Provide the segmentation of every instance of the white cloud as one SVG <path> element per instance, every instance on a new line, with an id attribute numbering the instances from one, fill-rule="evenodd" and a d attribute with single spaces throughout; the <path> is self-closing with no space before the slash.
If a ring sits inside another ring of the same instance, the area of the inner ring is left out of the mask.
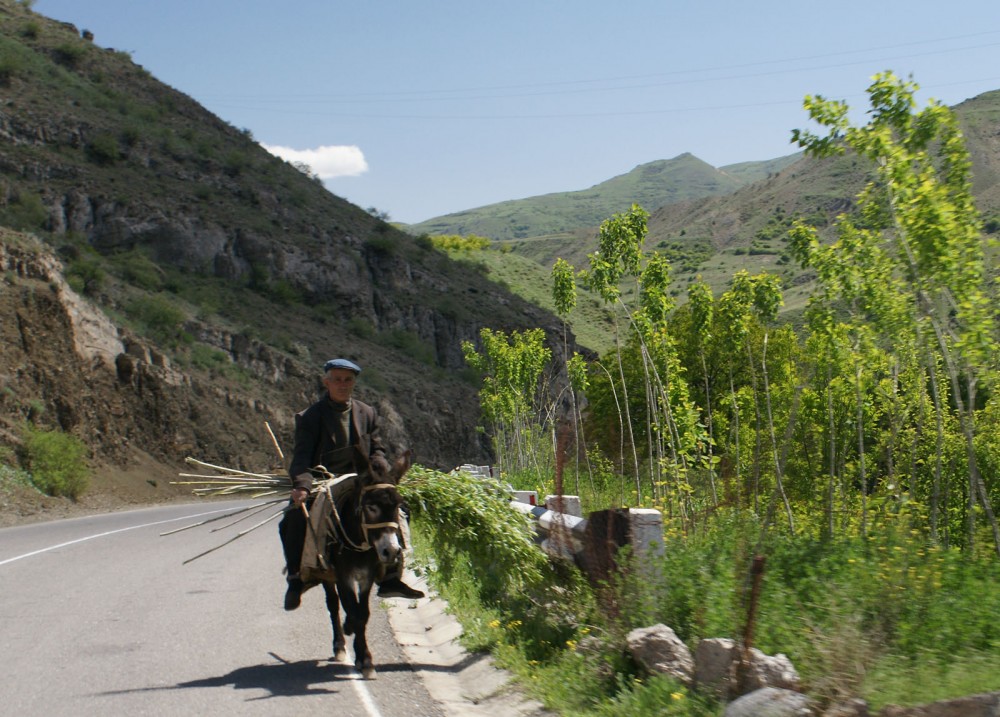
<path id="1" fill-rule="evenodd" d="M 314 149 L 299 150 L 287 147 L 262 144 L 263 147 L 271 153 L 291 163 L 303 163 L 309 166 L 312 172 L 324 180 L 348 176 L 359 176 L 369 169 L 362 151 L 358 146 L 321 146 Z"/>

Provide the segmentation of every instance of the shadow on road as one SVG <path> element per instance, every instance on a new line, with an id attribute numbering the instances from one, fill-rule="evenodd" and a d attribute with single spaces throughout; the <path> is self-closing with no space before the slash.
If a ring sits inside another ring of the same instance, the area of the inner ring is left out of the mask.
<path id="1" fill-rule="evenodd" d="M 236 690 L 265 690 L 268 694 L 253 698 L 255 700 L 282 697 L 335 694 L 340 691 L 329 684 L 337 680 L 356 679 L 353 666 L 324 660 L 305 660 L 291 663 L 274 653 L 269 653 L 274 662 L 236 668 L 226 674 L 182 682 L 172 686 L 138 688 L 103 692 L 98 694 L 107 695 L 163 691 L 182 689 L 216 687 L 230 687 Z"/>
<path id="2" fill-rule="evenodd" d="M 236 668 L 226 674 L 182 682 L 172 686 L 150 687 L 102 692 L 98 695 L 131 694 L 196 688 L 229 687 L 236 690 L 264 690 L 267 694 L 251 698 L 251 701 L 282 697 L 337 694 L 340 690 L 331 683 L 344 680 L 362 679 L 352 664 L 333 662 L 329 660 L 306 660 L 291 662 L 272 652 L 273 662 Z M 461 663 L 447 667 L 429 664 L 397 663 L 376 663 L 376 672 L 383 673 L 424 671 L 445 672 L 457 672 L 478 660 L 479 656 L 470 654 Z"/>

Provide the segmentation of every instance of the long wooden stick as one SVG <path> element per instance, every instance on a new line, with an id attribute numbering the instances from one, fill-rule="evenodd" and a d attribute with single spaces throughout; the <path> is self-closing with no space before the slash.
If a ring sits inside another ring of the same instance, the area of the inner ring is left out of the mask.
<path id="1" fill-rule="evenodd" d="M 259 486 L 278 485 L 279 481 L 270 481 L 250 480 L 243 478 L 235 478 L 230 480 L 214 478 L 194 481 L 172 481 L 171 485 L 225 485 L 229 486 L 236 485 L 250 485 Z M 280 481 L 282 484 L 288 481 Z"/>
<path id="2" fill-rule="evenodd" d="M 186 530 L 220 520 L 252 510 L 261 504 L 249 506 L 195 523 L 191 524 L 169 531 L 160 534 L 161 537 L 174 534 Z M 284 501 L 284 498 L 268 501 L 262 505 L 273 505 Z"/>
<path id="3" fill-rule="evenodd" d="M 269 422 L 265 421 L 265 426 L 270 436 L 272 441 L 281 461 L 284 462 L 285 458 L 283 453 L 273 432 L 269 424 Z"/>
<path id="4" fill-rule="evenodd" d="M 266 524 L 285 513 L 287 509 L 283 509 L 278 511 L 263 521 L 237 534 L 232 538 L 219 545 L 212 548 L 182 562 L 182 564 L 187 564 L 193 561 L 225 546 L 244 536 L 254 530 Z"/>
<path id="5" fill-rule="evenodd" d="M 209 468 L 234 475 L 240 475 L 266 479 L 273 477 L 271 475 L 255 473 L 215 465 L 200 461 L 191 457 L 186 457 L 184 462 L 191 464 Z"/>
<path id="6" fill-rule="evenodd" d="M 262 512 L 279 501 L 269 501 L 259 506 L 257 509 L 247 512 L 247 514 L 225 525 L 211 529 L 210 532 L 218 532 L 229 528 Z"/>
<path id="7" fill-rule="evenodd" d="M 275 482 L 283 479 L 284 476 L 273 475 L 256 479 L 248 476 L 232 475 L 215 475 L 197 474 L 179 473 L 178 477 L 197 478 L 219 480 L 229 480 L 233 481 L 238 480 L 248 481 L 255 480 L 261 482 Z"/>

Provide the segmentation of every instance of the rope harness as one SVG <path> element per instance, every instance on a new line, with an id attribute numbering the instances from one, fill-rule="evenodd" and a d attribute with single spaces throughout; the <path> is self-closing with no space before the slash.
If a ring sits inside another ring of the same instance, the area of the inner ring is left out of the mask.
<path id="1" fill-rule="evenodd" d="M 330 491 L 329 485 L 325 488 L 330 504 L 332 520 L 337 533 L 346 547 L 357 552 L 364 552 L 372 549 L 368 536 L 370 530 L 385 528 L 399 529 L 399 523 L 395 521 L 388 521 L 377 523 L 367 523 L 362 509 L 365 494 L 374 490 L 395 488 L 394 484 L 384 483 L 379 483 L 362 487 L 357 506 L 355 510 L 360 516 L 362 533 L 362 544 L 357 544 L 351 539 L 343 525 L 337 505 Z"/>

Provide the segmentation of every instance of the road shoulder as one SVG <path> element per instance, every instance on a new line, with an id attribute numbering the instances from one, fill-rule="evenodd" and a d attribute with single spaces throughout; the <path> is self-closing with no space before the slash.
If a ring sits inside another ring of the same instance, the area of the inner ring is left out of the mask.
<path id="1" fill-rule="evenodd" d="M 421 678 L 432 697 L 440 703 L 447 714 L 453 717 L 474 717 L 478 715 L 493 717 L 538 717 L 555 714 L 544 709 L 541 703 L 527 698 L 519 692 L 509 673 L 496 667 L 488 653 L 468 653 L 457 641 L 463 630 L 454 617 L 447 613 L 447 603 L 430 588 L 423 577 L 406 570 L 406 582 L 425 592 L 429 597 L 418 600 L 385 600 L 390 624 L 398 642 L 412 668 Z"/>

